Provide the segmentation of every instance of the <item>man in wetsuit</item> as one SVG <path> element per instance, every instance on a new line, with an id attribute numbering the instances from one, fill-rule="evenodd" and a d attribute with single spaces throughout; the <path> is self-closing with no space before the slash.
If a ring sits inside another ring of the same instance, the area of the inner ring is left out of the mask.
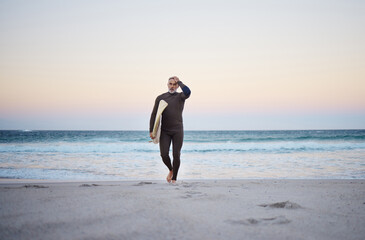
<path id="1" fill-rule="evenodd" d="M 176 182 L 178 172 L 180 164 L 180 153 L 183 143 L 183 121 L 182 114 L 184 106 L 185 100 L 190 97 L 191 90 L 181 82 L 178 77 L 174 76 L 174 77 L 169 78 L 167 86 L 169 91 L 160 95 L 156 98 L 154 107 L 151 115 L 150 122 L 150 137 L 153 139 L 152 133 L 158 107 L 160 100 L 165 100 L 168 104 L 162 115 L 161 132 L 159 145 L 160 147 L 160 153 L 163 161 L 169 170 L 169 173 L 166 179 L 169 182 Z M 171 160 L 169 156 L 169 152 L 171 141 L 173 145 L 173 162 L 171 165 Z M 176 91 L 180 86 L 183 92 L 177 93 Z"/>

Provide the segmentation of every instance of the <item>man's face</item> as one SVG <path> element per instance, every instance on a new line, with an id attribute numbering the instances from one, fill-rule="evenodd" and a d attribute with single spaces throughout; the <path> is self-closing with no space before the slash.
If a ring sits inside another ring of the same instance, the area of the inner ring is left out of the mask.
<path id="1" fill-rule="evenodd" d="M 167 85 L 170 93 L 175 93 L 179 86 L 176 81 L 177 80 L 171 79 L 170 78 Z"/>

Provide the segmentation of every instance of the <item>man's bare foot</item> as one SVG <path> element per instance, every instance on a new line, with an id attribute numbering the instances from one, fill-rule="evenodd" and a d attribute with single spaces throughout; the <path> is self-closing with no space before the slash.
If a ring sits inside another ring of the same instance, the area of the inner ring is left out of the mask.
<path id="1" fill-rule="evenodd" d="M 172 180 L 172 184 L 176 184 L 176 180 Z"/>
<path id="2" fill-rule="evenodd" d="M 172 179 L 173 173 L 173 171 L 170 171 L 166 179 L 168 183 L 169 182 L 170 183 Z"/>

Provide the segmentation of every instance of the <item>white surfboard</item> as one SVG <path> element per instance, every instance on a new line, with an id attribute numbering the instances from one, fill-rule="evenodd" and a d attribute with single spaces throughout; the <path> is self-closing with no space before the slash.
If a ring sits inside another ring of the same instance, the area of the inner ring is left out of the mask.
<path id="1" fill-rule="evenodd" d="M 151 141 L 156 144 L 159 143 L 160 136 L 161 132 L 161 124 L 162 114 L 165 109 L 168 105 L 168 104 L 166 101 L 162 100 L 160 100 L 158 108 L 156 115 L 154 126 L 153 128 L 152 135 L 155 138 Z"/>

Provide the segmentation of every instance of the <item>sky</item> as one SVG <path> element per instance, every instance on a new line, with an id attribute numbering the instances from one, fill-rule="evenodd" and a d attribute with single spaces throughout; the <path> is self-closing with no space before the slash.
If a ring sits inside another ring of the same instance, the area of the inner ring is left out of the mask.
<path id="1" fill-rule="evenodd" d="M 0 0 L 0 129 L 79 130 L 148 130 L 150 116 L 155 98 L 166 91 L 168 78 L 175 75 L 191 89 L 191 97 L 185 102 L 184 117 L 184 130 L 275 130 L 298 129 L 365 129 L 365 1 L 355 0 L 252 1 L 214 0 L 190 1 L 164 0 L 96 1 L 92 0 L 54 1 Z"/>

